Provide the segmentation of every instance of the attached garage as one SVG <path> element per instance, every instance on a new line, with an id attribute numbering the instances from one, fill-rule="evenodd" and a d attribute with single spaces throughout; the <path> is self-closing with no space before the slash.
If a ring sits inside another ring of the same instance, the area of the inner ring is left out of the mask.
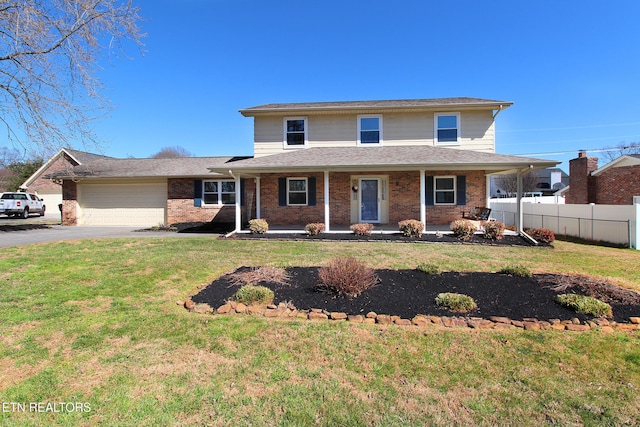
<path id="1" fill-rule="evenodd" d="M 78 183 L 78 225 L 115 226 L 152 226 L 166 223 L 167 189 L 167 179 L 149 181 L 134 181 L 128 180 L 125 184 L 116 180 L 109 181 L 101 180 L 91 181 L 87 180 Z"/>

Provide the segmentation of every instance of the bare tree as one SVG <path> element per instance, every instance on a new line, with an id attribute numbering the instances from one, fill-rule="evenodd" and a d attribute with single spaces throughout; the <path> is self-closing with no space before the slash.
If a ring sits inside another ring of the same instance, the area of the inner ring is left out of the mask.
<path id="1" fill-rule="evenodd" d="M 602 152 L 602 157 L 608 162 L 612 161 L 623 155 L 640 154 L 640 142 L 634 142 L 630 143 L 621 143 L 614 147 L 610 147 L 605 151 Z"/>
<path id="2" fill-rule="evenodd" d="M 124 54 L 123 40 L 130 40 L 141 49 L 143 45 L 141 40 L 139 8 L 133 6 L 131 0 L 0 0 L 0 121 L 6 126 L 7 138 L 13 145 L 44 155 L 64 146 L 72 146 L 77 142 L 96 144 L 98 140 L 91 128 L 91 119 L 105 115 L 110 103 L 100 95 L 102 85 L 96 74 L 100 70 L 99 61 Z"/>
<path id="3" fill-rule="evenodd" d="M 190 157 L 194 155 L 184 148 L 180 146 L 172 146 L 170 147 L 164 147 L 157 153 L 151 156 L 151 158 L 171 158 Z"/>
<path id="4" fill-rule="evenodd" d="M 499 176 L 496 179 L 496 184 L 503 193 L 515 196 L 517 192 L 517 174 L 508 174 Z M 539 191 L 537 187 L 538 181 L 538 177 L 530 171 L 527 171 L 522 177 L 523 192 L 528 192 Z"/>

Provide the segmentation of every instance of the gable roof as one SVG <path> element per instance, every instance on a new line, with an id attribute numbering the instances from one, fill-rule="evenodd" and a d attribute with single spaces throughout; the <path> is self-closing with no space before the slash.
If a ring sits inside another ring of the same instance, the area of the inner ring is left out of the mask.
<path id="1" fill-rule="evenodd" d="M 194 157 L 164 158 L 158 159 L 154 158 L 102 159 L 76 166 L 70 171 L 51 174 L 48 178 L 57 179 L 100 178 L 147 178 L 170 177 L 213 177 L 209 167 L 214 166 L 221 166 L 235 159 L 244 159 L 248 157 L 237 157 L 226 156 L 222 157 Z M 222 173 L 227 174 L 228 170 Z"/>
<path id="2" fill-rule="evenodd" d="M 436 98 L 424 99 L 390 100 L 352 101 L 297 103 L 280 103 L 266 104 L 239 110 L 242 115 L 246 117 L 269 114 L 280 114 L 294 112 L 328 112 L 351 111 L 409 110 L 429 110 L 461 108 L 504 109 L 510 107 L 514 102 L 465 97 L 457 97 L 455 98 Z"/>
<path id="3" fill-rule="evenodd" d="M 218 166 L 212 165 L 209 170 L 220 173 L 231 170 L 245 173 L 305 171 L 353 171 L 414 170 L 418 169 L 439 170 L 481 170 L 504 171 L 531 167 L 536 168 L 554 167 L 561 162 L 557 161 L 450 148 L 427 146 L 393 146 L 371 147 L 354 146 L 356 147 L 317 147 L 230 162 Z"/>
<path id="4" fill-rule="evenodd" d="M 609 169 L 612 168 L 640 165 L 640 154 L 631 154 L 627 155 L 623 155 L 601 167 L 591 173 L 592 176 L 597 176 Z"/>
<path id="5" fill-rule="evenodd" d="M 67 155 L 75 165 L 78 165 L 100 159 L 109 159 L 110 157 L 92 153 L 66 148 L 62 148 L 54 155 L 49 159 L 20 186 L 20 188 L 27 188 L 37 180 L 40 176 L 44 174 L 49 167 L 62 156 Z"/>

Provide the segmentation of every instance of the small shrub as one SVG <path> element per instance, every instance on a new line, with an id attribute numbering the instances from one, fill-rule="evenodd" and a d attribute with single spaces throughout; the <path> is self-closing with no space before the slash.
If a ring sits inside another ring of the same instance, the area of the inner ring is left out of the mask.
<path id="1" fill-rule="evenodd" d="M 436 305 L 449 309 L 451 311 L 462 313 L 467 313 L 471 311 L 477 307 L 477 306 L 473 298 L 467 295 L 455 293 L 441 293 L 437 295 L 435 301 Z"/>
<path id="2" fill-rule="evenodd" d="M 450 224 L 450 228 L 456 237 L 462 240 L 467 240 L 471 238 L 476 231 L 476 227 L 471 221 L 463 219 L 457 219 Z"/>
<path id="3" fill-rule="evenodd" d="M 325 231 L 325 224 L 323 223 L 310 223 L 305 226 L 305 231 L 308 235 L 313 236 L 320 234 L 320 233 Z"/>
<path id="4" fill-rule="evenodd" d="M 267 221 L 263 219 L 253 219 L 249 221 L 249 229 L 252 234 L 263 234 L 267 232 L 269 227 Z"/>
<path id="5" fill-rule="evenodd" d="M 320 282 L 316 288 L 327 290 L 349 298 L 356 297 L 366 290 L 372 287 L 378 282 L 378 278 L 373 269 L 357 259 L 351 257 L 334 259 L 325 266 L 320 268 L 318 272 Z"/>
<path id="6" fill-rule="evenodd" d="M 410 237 L 414 237 L 421 238 L 424 230 L 424 224 L 418 220 L 409 219 L 398 222 L 399 229 L 403 234 L 405 236 Z"/>
<path id="7" fill-rule="evenodd" d="M 596 317 L 612 317 L 612 309 L 610 305 L 604 302 L 592 297 L 574 294 L 561 294 L 556 297 L 556 301 L 562 305 L 579 313 Z"/>
<path id="8" fill-rule="evenodd" d="M 555 239 L 555 233 L 549 229 L 543 228 L 535 228 L 526 230 L 526 233 L 539 242 L 546 243 L 552 243 Z"/>
<path id="9" fill-rule="evenodd" d="M 258 304 L 263 305 L 272 304 L 274 299 L 274 292 L 270 289 L 263 286 L 245 285 L 240 288 L 231 298 L 233 301 L 240 302 L 246 305 Z"/>
<path id="10" fill-rule="evenodd" d="M 489 221 L 484 224 L 484 237 L 488 239 L 495 240 L 501 240 L 503 236 L 505 229 L 505 224 L 499 221 Z"/>
<path id="11" fill-rule="evenodd" d="M 511 264 L 502 268 L 498 273 L 516 276 L 521 277 L 532 277 L 532 273 L 529 268 L 520 264 Z"/>
<path id="12" fill-rule="evenodd" d="M 374 228 L 373 224 L 367 223 L 357 223 L 359 224 L 354 224 L 350 226 L 351 231 L 356 235 L 369 236 Z"/>
<path id="13" fill-rule="evenodd" d="M 424 262 L 419 264 L 416 268 L 417 270 L 430 275 L 435 275 L 440 274 L 441 271 L 439 266 L 437 264 Z"/>
<path id="14" fill-rule="evenodd" d="M 280 268 L 271 266 L 263 266 L 258 268 L 252 268 L 251 270 L 247 271 L 236 272 L 231 275 L 229 281 L 235 285 L 257 285 L 260 283 L 272 283 L 282 285 L 288 285 L 290 277 L 284 268 Z"/>

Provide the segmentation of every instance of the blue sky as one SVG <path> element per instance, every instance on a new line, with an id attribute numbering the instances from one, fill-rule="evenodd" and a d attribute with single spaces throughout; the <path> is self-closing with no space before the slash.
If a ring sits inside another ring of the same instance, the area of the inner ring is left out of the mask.
<path id="1" fill-rule="evenodd" d="M 451 97 L 464 96 L 513 101 L 514 105 L 497 116 L 497 153 L 531 155 L 567 162 L 580 149 L 592 150 L 640 140 L 640 32 L 636 29 L 640 8 L 639 1 L 468 1 L 364 1 L 134 0 L 143 10 L 146 51 L 144 56 L 129 48 L 133 60 L 118 60 L 106 66 L 100 77 L 108 88 L 104 93 L 116 109 L 96 124 L 97 135 L 105 141 L 104 154 L 116 157 L 148 157 L 166 146 L 181 146 L 197 156 L 253 155 L 253 121 L 238 114 L 239 109 L 267 103 Z"/>

